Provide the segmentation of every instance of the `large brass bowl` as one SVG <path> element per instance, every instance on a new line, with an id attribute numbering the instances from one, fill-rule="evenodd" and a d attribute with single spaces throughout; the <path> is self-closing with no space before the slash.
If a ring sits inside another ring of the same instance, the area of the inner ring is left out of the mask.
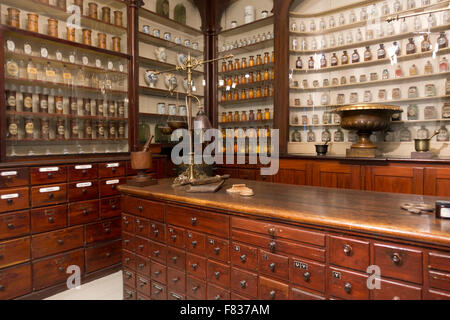
<path id="1" fill-rule="evenodd" d="M 388 129 L 392 114 L 404 112 L 399 106 L 373 104 L 356 104 L 336 108 L 333 110 L 341 116 L 341 128 L 349 130 L 357 130 L 358 141 L 351 146 L 352 149 L 376 149 L 376 147 L 370 140 L 370 135 L 375 131 L 380 131 Z"/>

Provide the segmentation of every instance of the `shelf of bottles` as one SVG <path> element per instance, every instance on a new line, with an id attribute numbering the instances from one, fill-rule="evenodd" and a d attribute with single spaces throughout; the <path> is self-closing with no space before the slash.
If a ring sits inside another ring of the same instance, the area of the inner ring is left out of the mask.
<path id="1" fill-rule="evenodd" d="M 375 133 L 370 139 L 383 145 L 382 152 L 392 155 L 407 156 L 413 151 L 413 139 L 430 136 L 437 128 L 441 131 L 431 142 L 440 145 L 449 140 L 450 120 L 450 90 L 448 61 L 450 57 L 447 34 L 450 24 L 449 10 L 387 22 L 386 18 L 409 13 L 418 13 L 447 7 L 450 1 L 426 0 L 396 0 L 392 1 L 377 1 L 368 5 L 364 2 L 354 4 L 339 10 L 332 10 L 327 13 L 311 15 L 299 14 L 303 5 L 298 5 L 290 15 L 290 122 L 289 153 L 314 153 L 314 145 L 328 140 L 332 142 L 329 153 L 344 156 L 346 148 L 357 139 L 356 133 L 340 129 L 340 117 L 332 112 L 335 107 L 355 103 L 382 103 L 402 106 L 403 113 L 394 116 L 390 128 L 385 132 Z M 450 151 L 441 151 L 440 155 L 448 155 Z"/>
<path id="2" fill-rule="evenodd" d="M 259 150 L 259 144 L 253 147 L 246 143 L 240 151 L 235 140 L 235 152 L 250 154 L 259 153 L 263 151 L 267 152 L 270 148 L 270 130 L 273 126 L 273 120 L 274 106 L 273 102 L 275 77 L 274 70 L 275 55 L 274 48 L 273 16 L 270 12 L 273 6 L 273 0 L 255 1 L 237 1 L 229 6 L 222 17 L 221 25 L 223 29 L 219 35 L 218 55 L 221 57 L 232 54 L 235 58 L 218 62 L 219 73 L 218 80 L 218 109 L 219 113 L 218 126 L 225 138 L 233 132 L 235 137 L 260 137 L 265 134 L 268 139 L 268 145 L 265 150 Z"/>
<path id="3" fill-rule="evenodd" d="M 154 75 L 151 71 L 159 71 L 173 69 L 184 62 L 188 54 L 198 59 L 203 59 L 203 34 L 200 29 L 201 19 L 198 10 L 191 1 L 168 1 L 168 9 L 165 13 L 157 10 L 157 0 L 145 0 L 143 7 L 139 8 L 139 113 L 139 133 L 138 137 L 139 143 L 144 144 L 150 134 L 155 136 L 154 143 L 170 143 L 170 134 L 165 134 L 164 128 L 167 128 L 167 122 L 170 117 L 185 121 L 187 112 L 185 99 L 187 88 L 186 71 L 175 71 L 158 75 Z M 193 72 L 192 92 L 202 101 L 204 93 L 204 76 L 203 67 L 199 67 Z M 193 103 L 193 116 L 198 112 L 198 104 Z M 184 15 L 179 16 L 180 8 Z"/>
<path id="4" fill-rule="evenodd" d="M 18 1 L 4 0 L 0 6 L 1 16 L 1 30 L 3 34 L 4 78 L 5 113 L 6 137 L 6 156 L 59 155 L 102 153 L 120 153 L 129 151 L 128 130 L 128 64 L 130 57 L 126 51 L 127 45 L 127 6 L 125 2 L 114 0 L 83 1 L 59 0 L 28 0 Z M 79 19 L 70 20 L 79 12 Z"/>

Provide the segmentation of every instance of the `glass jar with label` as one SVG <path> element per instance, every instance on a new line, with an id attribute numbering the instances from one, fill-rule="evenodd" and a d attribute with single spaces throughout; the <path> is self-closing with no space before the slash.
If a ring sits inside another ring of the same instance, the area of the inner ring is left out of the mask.
<path id="1" fill-rule="evenodd" d="M 426 126 L 421 126 L 421 128 L 417 130 L 417 136 L 416 134 L 417 139 L 428 139 L 429 133 L 428 129 L 426 128 L 424 127 Z"/>
<path id="2" fill-rule="evenodd" d="M 120 121 L 118 125 L 118 137 L 121 138 L 125 138 L 125 123 L 124 121 Z"/>
<path id="3" fill-rule="evenodd" d="M 262 81 L 262 78 L 261 73 L 259 70 L 256 75 L 256 82 L 258 82 Z"/>
<path id="4" fill-rule="evenodd" d="M 388 69 L 384 69 L 382 73 L 382 79 L 385 80 L 389 79 L 389 73 Z"/>
<path id="5" fill-rule="evenodd" d="M 314 69 L 314 60 L 312 56 L 311 56 L 309 60 L 308 61 L 308 68 L 310 69 Z"/>
<path id="6" fill-rule="evenodd" d="M 25 134 L 25 138 L 28 139 L 33 139 L 34 137 L 34 125 L 33 118 L 31 117 L 27 117 L 24 122 L 25 128 L 24 127 Z"/>
<path id="7" fill-rule="evenodd" d="M 109 101 L 108 104 L 108 115 L 111 116 L 115 116 L 116 114 L 116 105 L 114 101 Z"/>
<path id="8" fill-rule="evenodd" d="M 378 59 L 384 59 L 386 56 L 386 52 L 384 46 L 384 44 L 380 44 L 379 49 L 377 51 L 377 55 Z"/>
<path id="9" fill-rule="evenodd" d="M 412 76 L 416 76 L 417 74 L 417 68 L 415 64 L 414 65 L 413 63 L 409 69 L 409 75 Z"/>
<path id="10" fill-rule="evenodd" d="M 403 142 L 407 142 L 411 141 L 411 131 L 407 128 L 405 127 L 400 130 L 400 141 Z"/>
<path id="11" fill-rule="evenodd" d="M 407 108 L 407 119 L 410 120 L 418 120 L 418 116 L 419 112 L 418 110 L 418 106 L 414 104 L 415 105 L 409 105 Z"/>
<path id="12" fill-rule="evenodd" d="M 406 53 L 409 54 L 414 54 L 416 51 L 416 46 L 414 42 L 414 38 L 409 38 L 409 41 L 406 46 Z"/>
<path id="13" fill-rule="evenodd" d="M 17 104 L 16 91 L 14 90 L 6 90 L 6 102 L 7 110 L 10 111 L 16 111 L 17 109 Z M 25 93 L 23 93 L 23 99 L 25 99 Z"/>
<path id="14" fill-rule="evenodd" d="M 438 46 L 439 49 L 446 48 L 448 45 L 448 40 L 444 31 L 440 32 L 440 35 L 437 40 Z"/>
<path id="15" fill-rule="evenodd" d="M 263 117 L 262 110 L 260 109 L 257 110 L 256 119 L 258 121 L 262 121 L 263 119 Z"/>
<path id="16" fill-rule="evenodd" d="M 446 57 L 445 56 L 440 60 L 439 67 L 439 71 L 442 72 L 447 72 L 448 70 L 448 61 Z"/>
<path id="17" fill-rule="evenodd" d="M 428 34 L 424 34 L 423 37 L 423 39 L 421 43 L 421 52 L 426 52 L 432 49 L 432 46 L 428 36 Z"/>
<path id="18" fill-rule="evenodd" d="M 7 119 L 7 130 L 6 137 L 9 139 L 17 139 L 18 137 L 18 133 L 19 125 L 18 118 L 17 118 L 14 116 L 9 116 Z"/>
<path id="19" fill-rule="evenodd" d="M 46 118 L 44 118 L 40 120 L 41 126 L 41 131 L 40 129 L 41 134 L 41 138 L 45 140 L 48 140 L 49 138 L 49 120 Z"/>
<path id="20" fill-rule="evenodd" d="M 343 54 L 341 58 L 341 64 L 344 65 L 348 64 L 349 62 L 349 60 L 348 55 L 346 49 L 345 51 L 344 49 Z"/>
<path id="21" fill-rule="evenodd" d="M 44 88 L 42 93 L 39 94 L 39 112 L 44 113 L 48 113 L 48 104 L 49 106 L 48 99 L 48 89 L 46 88 Z"/>
<path id="22" fill-rule="evenodd" d="M 436 86 L 433 84 L 426 84 L 425 87 L 425 96 L 428 97 L 436 96 Z"/>
<path id="23" fill-rule="evenodd" d="M 56 138 L 59 139 L 65 139 L 65 120 L 63 119 L 57 119 L 56 126 Z"/>
<path id="24" fill-rule="evenodd" d="M 331 66 L 337 66 L 338 64 L 338 56 L 337 58 L 336 53 L 333 53 L 331 59 L 330 64 L 331 62 Z"/>
<path id="25" fill-rule="evenodd" d="M 360 57 L 358 52 L 357 49 L 354 49 L 354 51 L 352 55 L 352 63 L 358 63 L 360 61 Z"/>
<path id="26" fill-rule="evenodd" d="M 442 142 L 449 141 L 449 134 L 447 130 L 444 125 L 442 125 L 439 130 L 439 133 L 436 138 L 437 141 Z"/>
<path id="27" fill-rule="evenodd" d="M 108 137 L 110 139 L 115 139 L 116 137 L 117 130 L 116 127 L 116 122 L 111 121 L 109 122 Z"/>
<path id="28" fill-rule="evenodd" d="M 62 90 L 60 89 L 58 89 L 58 91 L 57 95 L 54 96 L 54 101 L 55 113 L 59 114 L 63 114 L 63 110 L 64 108 Z"/>
<path id="29" fill-rule="evenodd" d="M 322 68 L 326 68 L 327 66 L 327 60 L 324 54 L 322 54 L 320 60 L 320 67 Z"/>
<path id="30" fill-rule="evenodd" d="M 18 62 L 10 58 L 6 62 L 6 73 L 7 77 L 11 77 L 18 78 L 19 74 L 19 67 Z"/>
<path id="31" fill-rule="evenodd" d="M 395 70 L 395 77 L 398 78 L 403 76 L 403 74 L 402 69 L 400 65 L 397 65 L 397 66 Z"/>
<path id="32" fill-rule="evenodd" d="M 83 115 L 91 115 L 91 102 L 89 98 L 83 98 L 83 103 L 82 107 Z"/>
<path id="33" fill-rule="evenodd" d="M 72 139 L 78 139 L 79 137 L 79 124 L 77 119 L 71 119 L 70 124 L 70 134 Z"/>
<path id="34" fill-rule="evenodd" d="M 125 105 L 123 101 L 121 101 L 117 103 L 118 107 L 117 108 L 118 113 L 118 117 L 125 117 Z"/>
<path id="35" fill-rule="evenodd" d="M 428 60 L 426 64 L 425 65 L 424 70 L 424 74 L 432 74 L 433 72 L 433 66 L 429 60 Z"/>
<path id="36" fill-rule="evenodd" d="M 264 116 L 264 120 L 269 120 L 271 119 L 270 110 L 269 108 L 265 108 Z"/>
<path id="37" fill-rule="evenodd" d="M 315 134 L 310 128 L 307 134 L 307 142 L 314 142 L 316 141 Z"/>
<path id="38" fill-rule="evenodd" d="M 87 139 L 92 139 L 93 137 L 92 122 L 90 120 L 86 120 L 85 122 L 84 120 L 84 138 Z"/>
<path id="39" fill-rule="evenodd" d="M 104 121 L 99 121 L 97 124 L 97 139 L 104 139 L 105 137 L 105 125 Z"/>

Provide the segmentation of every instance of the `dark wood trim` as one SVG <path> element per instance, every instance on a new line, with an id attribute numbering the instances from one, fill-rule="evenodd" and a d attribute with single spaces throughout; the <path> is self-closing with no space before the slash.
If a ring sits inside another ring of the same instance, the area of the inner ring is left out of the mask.
<path id="1" fill-rule="evenodd" d="M 1 140 L 0 147 L 0 162 L 6 162 L 6 129 L 7 125 L 6 116 L 6 108 L 5 85 L 5 71 L 4 67 L 5 63 L 5 51 L 4 53 L 5 48 L 4 41 L 5 43 L 4 31 L 0 28 L 0 43 L 2 44 L 0 50 L 0 110 L 0 142 Z"/>

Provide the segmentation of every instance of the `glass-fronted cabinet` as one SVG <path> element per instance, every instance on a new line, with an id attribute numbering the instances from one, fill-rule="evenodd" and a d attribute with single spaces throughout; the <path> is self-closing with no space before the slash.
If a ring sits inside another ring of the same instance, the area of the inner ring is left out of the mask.
<path id="1" fill-rule="evenodd" d="M 360 103 L 376 103 L 397 105 L 404 109 L 402 113 L 393 116 L 389 130 L 371 135 L 372 139 L 384 155 L 409 157 L 414 148 L 414 138 L 429 137 L 437 128 L 441 132 L 431 140 L 431 147 L 439 156 L 449 156 L 450 152 L 445 146 L 449 142 L 450 119 L 449 84 L 448 79 L 450 75 L 448 64 L 450 49 L 448 45 L 449 11 L 424 13 L 432 10 L 446 8 L 449 1 L 396 0 L 392 1 L 350 1 L 344 6 L 334 1 L 294 1 L 291 7 L 289 27 L 290 75 L 289 153 L 315 154 L 315 145 L 330 140 L 329 155 L 346 155 L 346 150 L 357 138 L 356 133 L 341 129 L 339 116 L 331 111 L 338 106 Z M 420 14 L 388 22 L 387 19 L 414 13 Z"/>
<path id="2" fill-rule="evenodd" d="M 265 152 L 270 151 L 270 129 L 273 128 L 274 102 L 273 104 L 275 74 L 274 69 L 275 56 L 274 51 L 273 0 L 240 0 L 231 2 L 222 16 L 221 25 L 223 30 L 219 33 L 218 56 L 223 57 L 231 54 L 235 57 L 231 59 L 220 61 L 218 67 L 219 74 L 218 79 L 218 125 L 224 138 L 233 131 L 235 137 L 242 135 L 249 137 L 255 135 L 259 136 L 263 133 L 267 135 L 268 141 Z M 235 142 L 235 151 L 243 154 L 258 153 L 264 150 L 259 150 L 259 145 L 253 146 L 254 150 L 250 150 L 252 146 L 247 142 L 243 150 L 237 150 L 237 142 Z M 225 153 L 225 144 L 222 149 Z"/>
<path id="3" fill-rule="evenodd" d="M 41 1 L 25 0 L 21 1 L 3 0 L 1 4 L 1 31 L 3 42 L 4 71 L 3 80 L 4 107 L 1 111 L 4 115 L 4 152 L 7 157 L 19 156 L 64 155 L 99 153 L 120 153 L 129 151 L 128 132 L 128 66 L 131 58 L 127 53 L 127 4 L 117 0 L 100 0 L 89 2 L 75 0 Z"/>

